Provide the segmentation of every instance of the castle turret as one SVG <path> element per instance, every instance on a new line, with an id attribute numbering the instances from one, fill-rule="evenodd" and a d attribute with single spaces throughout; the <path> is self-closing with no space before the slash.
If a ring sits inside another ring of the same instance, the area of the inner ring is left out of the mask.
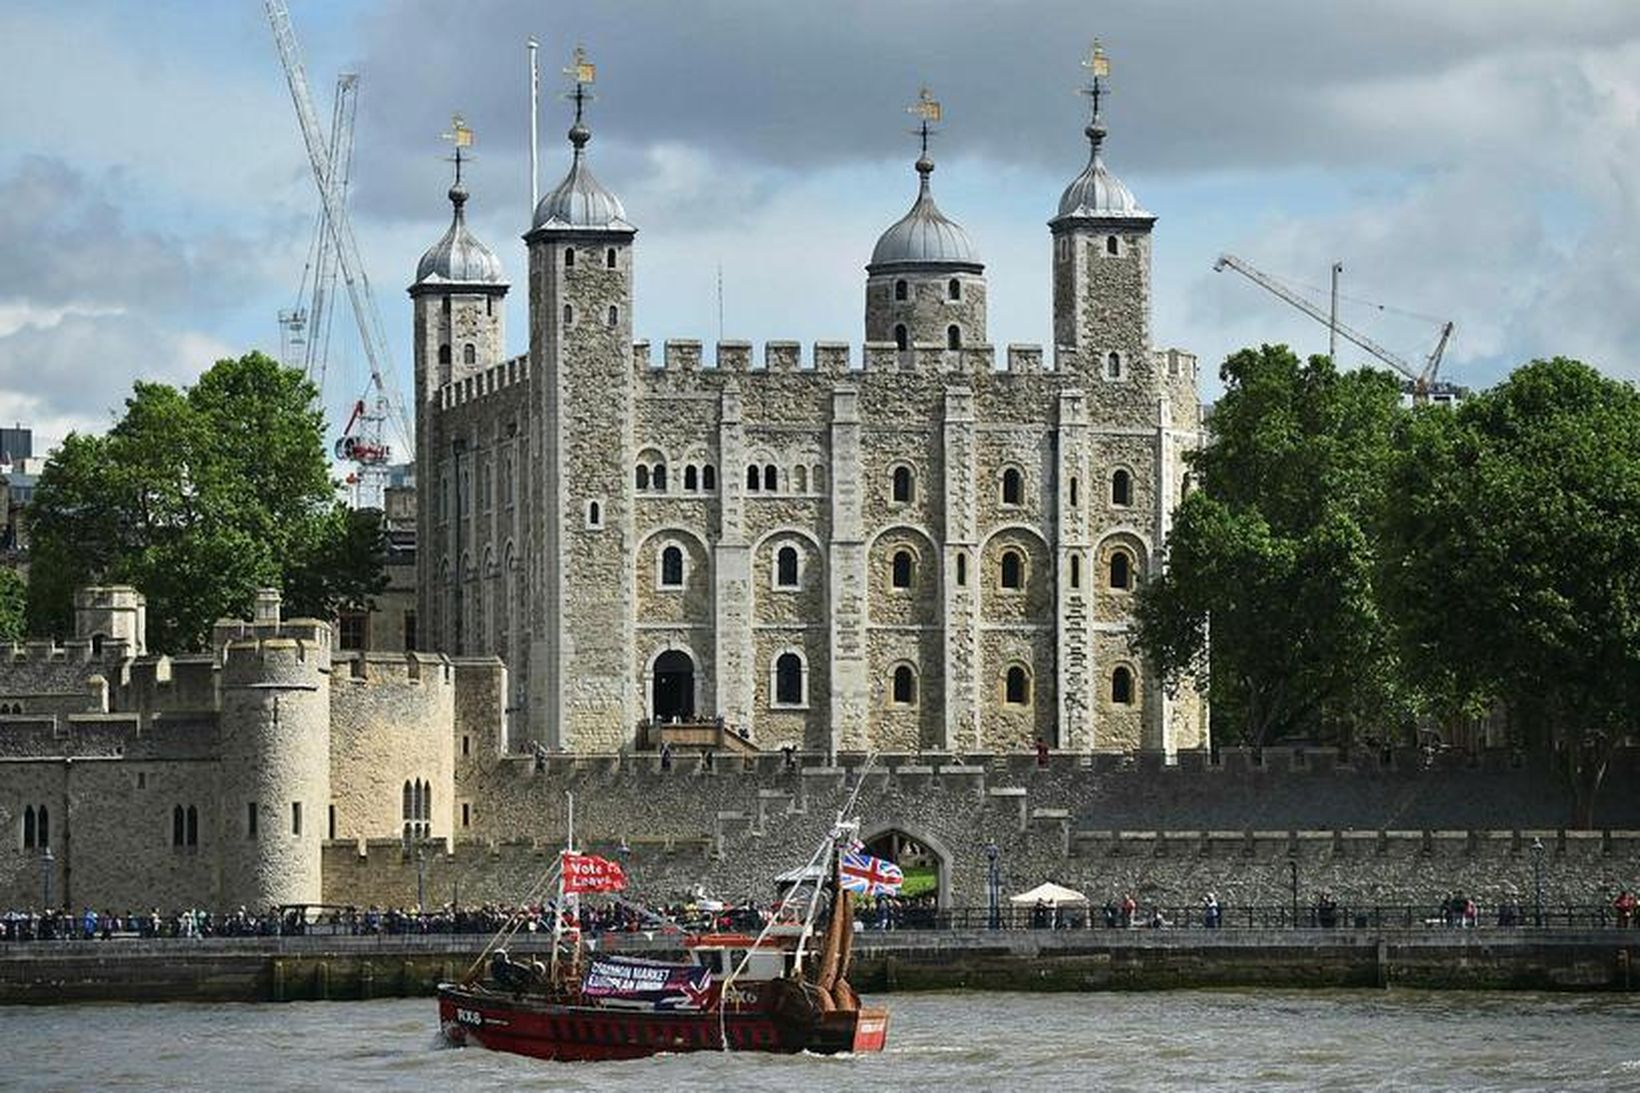
<path id="1" fill-rule="evenodd" d="M 75 638 L 90 640 L 98 651 L 106 644 L 123 644 L 126 655 L 139 656 L 146 652 L 145 644 L 146 604 L 144 597 L 133 587 L 118 585 L 78 589 L 73 595 Z"/>
<path id="2" fill-rule="evenodd" d="M 451 491 L 461 489 L 460 455 L 442 423 L 440 389 L 498 364 L 504 358 L 504 299 L 508 290 L 499 258 L 470 231 L 464 217 L 469 194 L 462 181 L 463 149 L 471 134 L 458 120 L 456 127 L 455 179 L 448 193 L 453 212 L 449 229 L 420 259 L 415 282 L 408 289 L 413 302 L 418 486 L 417 528 L 418 542 L 418 642 L 423 648 L 462 653 L 459 594 L 462 574 L 452 574 L 439 561 L 460 555 L 454 541 L 458 534 Z"/>
<path id="3" fill-rule="evenodd" d="M 867 273 L 865 321 L 867 342 L 894 342 L 901 350 L 920 345 L 933 345 L 953 349 L 986 343 L 986 284 L 979 254 L 965 230 L 937 207 L 930 187 L 935 165 L 928 153 L 930 122 L 940 119 L 940 107 L 924 88 L 914 111 L 923 118 L 921 127 L 922 153 L 914 166 L 919 176 L 918 194 L 909 212 L 884 232 L 875 245 Z"/>
<path id="4" fill-rule="evenodd" d="M 1057 215 L 1049 223 L 1053 240 L 1053 297 L 1055 342 L 1061 349 L 1061 368 L 1069 364 L 1091 377 L 1098 376 L 1109 382 L 1145 381 L 1150 375 L 1151 233 L 1156 217 L 1142 209 L 1132 192 L 1104 164 L 1101 151 L 1107 132 L 1101 113 L 1101 99 L 1107 92 L 1108 62 L 1098 45 L 1086 63 L 1093 76 L 1085 91 L 1091 99 L 1091 118 L 1084 131 L 1090 143 L 1089 163 L 1062 193 Z"/>
<path id="5" fill-rule="evenodd" d="M 636 228 L 626 220 L 621 202 L 592 175 L 586 150 L 592 136 L 584 118 L 593 68 L 577 50 L 574 122 L 567 135 L 573 150 L 570 171 L 537 205 L 529 233 L 532 413 L 537 473 L 531 476 L 532 508 L 538 514 L 530 547 L 540 581 L 531 595 L 528 701 L 531 731 L 548 746 L 592 750 L 622 747 L 635 729 L 637 698 L 632 680 L 633 586 L 633 484 L 632 249 Z"/>
<path id="6" fill-rule="evenodd" d="M 330 627 L 316 620 L 277 621 L 264 613 L 252 629 L 257 636 L 229 640 L 222 649 L 219 825 L 222 904 L 260 910 L 286 903 L 316 903 L 322 899 L 321 853 L 330 802 Z"/>

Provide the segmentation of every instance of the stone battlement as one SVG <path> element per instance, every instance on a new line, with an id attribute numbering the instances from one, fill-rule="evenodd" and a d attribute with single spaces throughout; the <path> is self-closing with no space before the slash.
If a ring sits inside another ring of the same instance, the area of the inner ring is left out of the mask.
<path id="1" fill-rule="evenodd" d="M 0 664 L 88 664 L 97 663 L 112 665 L 131 659 L 136 653 L 131 642 L 121 639 L 70 639 L 60 642 L 37 640 L 0 646 Z"/>
<path id="2" fill-rule="evenodd" d="M 441 386 L 438 390 L 437 399 L 441 409 L 448 409 L 484 399 L 511 387 L 528 382 L 530 371 L 528 355 L 519 355 Z"/>
<path id="3" fill-rule="evenodd" d="M 727 340 L 716 343 L 714 360 L 705 360 L 702 343 L 695 339 L 669 339 L 664 342 L 660 362 L 655 362 L 650 341 L 640 340 L 633 344 L 633 366 L 640 373 L 687 373 L 696 372 L 842 375 L 866 373 L 964 374 L 1039 374 L 1045 370 L 1043 346 L 1035 344 L 1012 343 L 1006 346 L 1002 367 L 998 369 L 996 347 L 982 343 L 953 350 L 936 343 L 915 343 L 909 350 L 900 350 L 892 342 L 864 342 L 857 353 L 848 341 L 816 341 L 805 359 L 800 342 L 779 340 L 765 342 L 760 363 L 756 358 L 751 341 Z"/>

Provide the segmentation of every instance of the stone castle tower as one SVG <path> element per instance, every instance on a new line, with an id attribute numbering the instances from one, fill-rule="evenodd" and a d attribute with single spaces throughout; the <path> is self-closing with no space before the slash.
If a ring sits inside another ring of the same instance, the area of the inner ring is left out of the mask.
<path id="1" fill-rule="evenodd" d="M 748 342 L 720 341 L 710 362 L 697 341 L 667 341 L 659 361 L 632 334 L 636 227 L 590 169 L 584 89 L 577 84 L 569 173 L 538 204 L 528 233 L 530 352 L 504 358 L 499 305 L 507 287 L 497 258 L 465 229 L 458 167 L 453 226 L 422 260 L 415 285 L 422 646 L 445 653 L 499 655 L 508 665 L 511 744 L 593 752 L 633 746 L 645 721 L 725 721 L 764 747 L 979 751 L 1031 747 L 1175 750 L 1206 746 L 1206 709 L 1193 691 L 1171 698 L 1147 678 L 1129 642 L 1133 589 L 1159 567 L 1170 514 L 1187 485 L 1181 459 L 1201 427 L 1194 356 L 1152 349 L 1150 326 L 1151 217 L 1105 165 L 1097 79 L 1087 168 L 1065 189 L 1051 223 L 1054 347 L 990 344 L 985 269 L 971 237 L 935 203 L 925 138 L 913 206 L 878 239 L 865 270 L 865 344 L 817 343 L 805 361 L 796 342 L 768 342 L 758 363 Z"/>

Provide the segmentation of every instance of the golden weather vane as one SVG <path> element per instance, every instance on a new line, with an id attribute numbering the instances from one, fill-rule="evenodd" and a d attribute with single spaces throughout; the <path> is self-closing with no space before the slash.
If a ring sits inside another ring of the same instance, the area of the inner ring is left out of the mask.
<path id="1" fill-rule="evenodd" d="M 1110 74 L 1110 63 L 1100 40 L 1096 37 L 1092 41 L 1088 55 L 1081 63 L 1091 76 L 1091 81 L 1079 90 L 1091 99 L 1093 116 L 1096 122 L 1099 117 L 1100 99 L 1110 92 L 1106 83 Z"/>
<path id="2" fill-rule="evenodd" d="M 579 85 L 590 84 L 594 83 L 596 78 L 596 65 L 588 61 L 584 46 L 578 44 L 573 51 L 572 66 L 563 70 L 564 74 L 573 78 L 574 82 Z"/>
<path id="3" fill-rule="evenodd" d="M 461 168 L 465 159 L 464 150 L 471 147 L 474 141 L 474 134 L 472 129 L 468 127 L 462 115 L 458 113 L 451 116 L 451 131 L 441 134 L 441 139 L 449 141 L 454 149 L 454 155 L 448 158 L 456 164 L 455 180 L 458 185 L 461 180 Z"/>
<path id="4" fill-rule="evenodd" d="M 932 97 L 932 91 L 924 84 L 919 90 L 918 97 L 914 103 L 906 108 L 908 113 L 920 119 L 920 124 L 912 132 L 920 137 L 922 158 L 927 158 L 928 140 L 934 130 L 930 127 L 942 119 L 942 110 L 940 102 Z"/>

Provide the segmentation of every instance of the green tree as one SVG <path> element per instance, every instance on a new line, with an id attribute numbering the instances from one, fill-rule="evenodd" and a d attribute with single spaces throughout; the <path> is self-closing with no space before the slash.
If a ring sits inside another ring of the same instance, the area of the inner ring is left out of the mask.
<path id="1" fill-rule="evenodd" d="M 1394 729 L 1408 718 L 1410 700 L 1396 667 L 1394 642 L 1377 604 L 1375 532 L 1400 404 L 1399 382 L 1389 373 L 1367 370 L 1339 372 L 1325 356 L 1302 363 L 1286 346 L 1265 346 L 1232 354 L 1220 371 L 1226 391 L 1211 413 L 1208 443 L 1190 458 L 1200 486 L 1178 509 L 1167 545 L 1167 571 L 1139 591 L 1137 645 L 1167 685 L 1206 678 L 1220 738 L 1256 746 L 1288 736 L 1318 737 L 1339 742 Z"/>
<path id="2" fill-rule="evenodd" d="M 1571 777 L 1579 824 L 1588 825 L 1613 749 L 1631 733 L 1640 703 L 1640 393 L 1576 361 L 1557 358 L 1525 364 L 1500 385 L 1464 403 L 1452 414 L 1423 410 L 1407 423 L 1402 453 L 1394 464 L 1384 543 L 1385 601 L 1395 617 L 1408 669 L 1425 689 L 1458 701 L 1502 700 L 1521 743 L 1545 753 Z"/>
<path id="3" fill-rule="evenodd" d="M 0 642 L 17 642 L 23 640 L 25 633 L 26 584 L 18 571 L 9 567 L 0 567 Z"/>
<path id="4" fill-rule="evenodd" d="M 385 584 L 380 520 L 351 515 L 337 499 L 324 454 L 322 418 L 312 385 L 300 374 L 255 351 L 236 360 L 221 360 L 188 389 L 138 382 L 119 422 L 103 437 L 74 434 L 54 453 L 39 481 L 31 508 L 33 565 L 28 606 L 30 627 L 41 634 L 67 632 L 74 588 L 98 582 L 132 583 L 148 597 L 148 640 L 156 649 L 202 648 L 217 617 L 245 617 L 257 586 L 281 587 L 295 610 L 328 618 L 341 606 L 364 606 Z"/>

